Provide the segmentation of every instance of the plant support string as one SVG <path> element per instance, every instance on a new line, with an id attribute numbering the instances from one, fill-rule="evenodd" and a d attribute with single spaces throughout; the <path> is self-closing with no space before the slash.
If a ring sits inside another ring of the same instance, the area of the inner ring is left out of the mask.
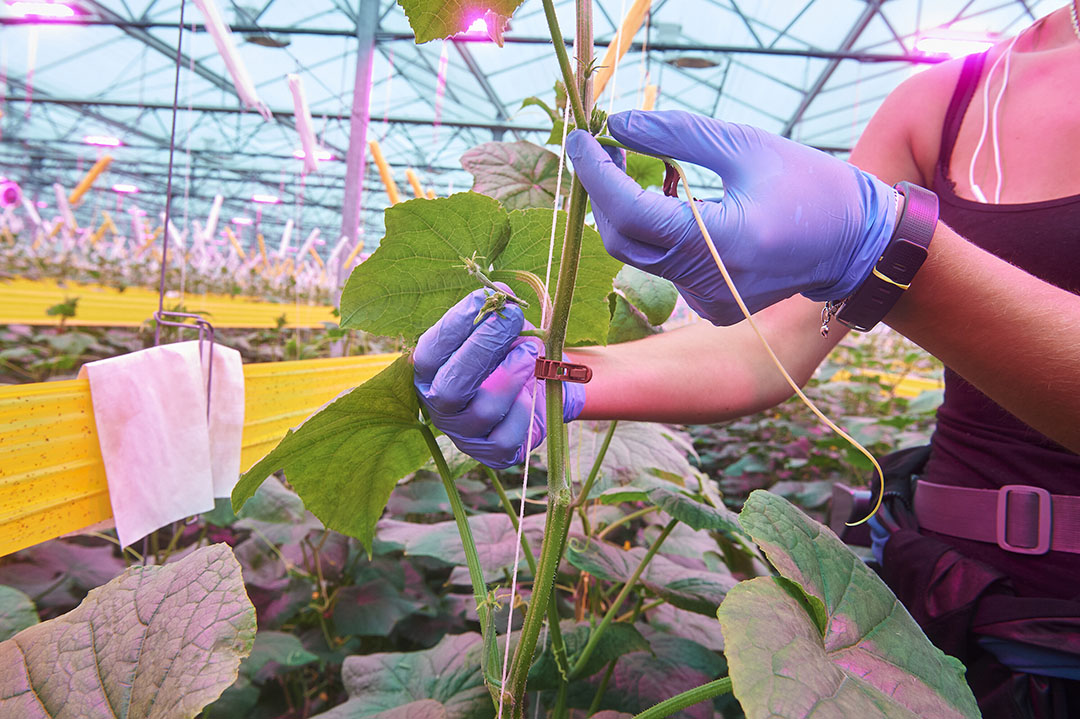
<path id="1" fill-rule="evenodd" d="M 686 198 L 697 225 L 708 247 L 714 261 L 745 319 L 756 335 L 772 361 L 790 387 L 805 405 L 828 427 L 848 442 L 869 459 L 877 472 L 880 488 L 875 505 L 865 517 L 857 521 L 845 523 L 849 526 L 855 526 L 865 522 L 875 515 L 880 506 L 884 492 L 884 476 L 880 465 L 871 452 L 827 417 L 806 395 L 790 375 L 777 356 L 746 306 L 717 250 L 709 232 L 698 210 L 684 171 L 678 163 L 669 157 L 657 156 L 674 169 L 682 182 Z M 615 147 L 632 152 L 636 151 L 611 138 L 597 137 L 598 142 L 604 145 Z"/>

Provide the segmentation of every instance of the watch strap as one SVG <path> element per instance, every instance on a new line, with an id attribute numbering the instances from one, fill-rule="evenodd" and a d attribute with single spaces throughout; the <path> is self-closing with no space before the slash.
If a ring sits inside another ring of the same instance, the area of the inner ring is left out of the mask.
<path id="1" fill-rule="evenodd" d="M 836 319 L 849 328 L 865 332 L 872 328 L 886 316 L 908 287 L 928 255 L 928 249 L 936 227 L 938 216 L 938 199 L 935 193 L 908 182 L 900 182 L 894 188 L 906 198 L 891 239 L 869 275 L 853 294 L 841 302 L 836 310 Z"/>

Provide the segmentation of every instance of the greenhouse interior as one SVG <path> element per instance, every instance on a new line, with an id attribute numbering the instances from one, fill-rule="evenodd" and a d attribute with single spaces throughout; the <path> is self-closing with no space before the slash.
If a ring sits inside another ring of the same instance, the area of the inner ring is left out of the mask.
<path id="1" fill-rule="evenodd" d="M 0 0 L 0 718 L 354 719 L 1077 718 L 1080 700 L 1080 0 L 939 0 Z"/>

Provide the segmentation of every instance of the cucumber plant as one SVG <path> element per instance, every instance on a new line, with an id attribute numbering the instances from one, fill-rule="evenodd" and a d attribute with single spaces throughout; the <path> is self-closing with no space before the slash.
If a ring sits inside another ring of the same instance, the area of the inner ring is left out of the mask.
<path id="1" fill-rule="evenodd" d="M 683 693 L 639 715 L 647 718 L 667 716 L 732 690 L 749 716 L 810 716 L 825 707 L 850 715 L 971 717 L 978 714 L 959 663 L 934 649 L 884 585 L 833 535 L 780 498 L 755 493 L 736 519 L 702 480 L 691 490 L 682 477 L 661 477 L 599 492 L 602 503 L 644 503 L 630 518 L 658 510 L 670 519 L 640 552 L 616 552 L 600 535 L 587 533 L 585 545 L 567 539 L 573 515 L 591 498 L 604 453 L 596 452 L 590 470 L 571 481 L 561 382 L 547 380 L 546 515 L 538 554 L 524 547 L 532 576 L 532 591 L 508 666 L 504 666 L 507 638 L 497 636 L 494 618 L 501 596 L 490 591 L 470 522 L 436 432 L 424 416 L 412 384 L 412 366 L 407 353 L 380 374 L 330 403 L 295 430 L 241 478 L 232 496 L 237 510 L 269 475 L 281 469 L 306 505 L 327 527 L 357 537 L 371 553 L 378 521 L 398 481 L 432 460 L 442 479 L 462 544 L 483 638 L 476 654 L 492 705 L 474 716 L 525 716 L 527 688 L 548 688 L 557 692 L 551 716 L 567 717 L 568 685 L 608 668 L 591 708 L 595 713 L 616 661 L 605 641 L 626 630 L 626 600 L 640 589 L 636 618 L 646 593 L 681 608 L 720 614 L 730 674 Z M 385 214 L 386 234 L 377 251 L 355 270 L 341 293 L 341 326 L 414 341 L 483 278 L 508 283 L 515 297 L 529 299 L 549 266 L 557 268 L 554 292 L 522 307 L 527 319 L 542 329 L 546 357 L 561 357 L 565 346 L 602 343 L 647 331 L 667 315 L 655 309 L 672 299 L 673 289 L 642 280 L 615 294 L 612 285 L 633 275 L 608 256 L 596 231 L 585 224 L 588 196 L 576 177 L 570 178 L 566 210 L 551 212 L 561 185 L 559 156 L 535 145 L 520 143 L 488 143 L 468 152 L 462 163 L 478 178 L 473 191 L 438 199 L 417 199 L 390 207 Z M 680 525 L 713 533 L 749 565 L 768 560 L 773 572 L 737 585 L 709 585 L 697 578 L 657 583 L 659 549 Z M 593 38 L 590 1 L 576 0 L 576 59 L 569 59 L 551 0 L 542 1 L 562 79 L 560 100 L 569 104 L 571 125 L 600 135 L 605 117 L 590 106 Z M 423 0 L 401 0 L 419 43 L 456 34 L 480 8 L 497 42 L 506 21 L 523 0 L 488 0 L 464 5 Z M 604 597 L 597 622 L 563 636 L 553 587 L 565 560 L 589 575 L 623 585 L 616 595 Z M 517 518 L 494 472 L 487 473 L 516 526 Z M 544 624 L 550 630 L 537 659 L 537 648 Z M 612 444 L 614 422 L 605 434 L 601 450 Z M 559 115 L 537 99 L 525 101 L 546 108 L 556 124 Z M 563 241 L 549 251 L 552 232 Z"/>

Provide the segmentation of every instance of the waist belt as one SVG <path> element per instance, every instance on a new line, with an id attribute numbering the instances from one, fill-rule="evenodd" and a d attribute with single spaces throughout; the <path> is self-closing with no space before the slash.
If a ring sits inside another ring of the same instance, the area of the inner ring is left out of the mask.
<path id="1" fill-rule="evenodd" d="M 915 494 L 914 509 L 921 528 L 955 537 L 996 544 L 1007 551 L 1024 554 L 1043 554 L 1051 550 L 1072 553 L 1080 553 L 1080 496 L 1052 495 L 1045 489 L 1026 485 L 1008 485 L 995 490 L 949 486 L 918 480 Z"/>

